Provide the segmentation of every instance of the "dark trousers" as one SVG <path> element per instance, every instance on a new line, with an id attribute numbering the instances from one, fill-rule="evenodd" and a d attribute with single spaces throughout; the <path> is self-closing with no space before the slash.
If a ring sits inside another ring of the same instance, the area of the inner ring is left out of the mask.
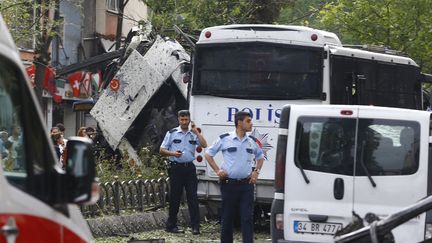
<path id="1" fill-rule="evenodd" d="M 188 207 L 189 212 L 191 221 L 191 227 L 194 229 L 199 229 L 200 225 L 199 220 L 200 220 L 197 193 L 197 179 L 195 166 L 189 162 L 187 166 L 180 164 L 173 165 L 170 169 L 170 189 L 169 216 L 166 225 L 166 229 L 171 229 L 177 226 L 177 216 L 179 209 L 181 197 L 183 192 L 183 188 L 185 188 Z"/>
<path id="2" fill-rule="evenodd" d="M 221 234 L 221 243 L 233 243 L 233 222 L 236 215 L 236 210 L 240 209 L 240 221 L 241 225 L 242 237 L 244 243 L 253 243 L 253 206 L 254 202 L 253 198 L 254 184 L 221 184 L 222 204 L 222 211 Z"/>

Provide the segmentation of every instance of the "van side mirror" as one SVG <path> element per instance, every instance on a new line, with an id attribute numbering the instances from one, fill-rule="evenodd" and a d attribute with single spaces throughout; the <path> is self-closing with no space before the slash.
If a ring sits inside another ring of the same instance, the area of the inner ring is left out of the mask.
<path id="1" fill-rule="evenodd" d="M 96 173 L 92 142 L 90 139 L 82 137 L 70 137 L 67 143 L 67 154 L 66 177 L 68 181 L 65 182 L 70 190 L 67 193 L 67 201 L 71 203 L 82 203 L 89 202 L 92 198 L 92 187 L 95 180 Z"/>

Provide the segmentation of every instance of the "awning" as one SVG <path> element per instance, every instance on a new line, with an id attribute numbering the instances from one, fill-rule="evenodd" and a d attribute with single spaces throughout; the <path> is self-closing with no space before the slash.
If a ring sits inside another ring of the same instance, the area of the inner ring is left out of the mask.
<path id="1" fill-rule="evenodd" d="M 88 111 L 92 109 L 95 103 L 93 99 L 89 100 L 84 100 L 73 102 L 72 108 L 74 112 L 81 111 Z"/>

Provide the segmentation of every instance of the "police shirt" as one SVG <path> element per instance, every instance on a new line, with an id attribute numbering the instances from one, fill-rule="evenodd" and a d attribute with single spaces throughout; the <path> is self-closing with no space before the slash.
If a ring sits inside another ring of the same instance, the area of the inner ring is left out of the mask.
<path id="1" fill-rule="evenodd" d="M 168 150 L 173 152 L 177 151 L 181 151 L 183 153 L 181 157 L 170 156 L 168 160 L 174 161 L 179 163 L 192 162 L 195 158 L 195 147 L 200 144 L 197 135 L 190 130 L 183 132 L 180 126 L 179 127 L 172 129 L 166 133 L 166 135 L 160 147 Z"/>
<path id="2" fill-rule="evenodd" d="M 221 150 L 224 160 L 221 166 L 221 169 L 227 172 L 229 178 L 236 179 L 242 179 L 247 178 L 251 174 L 254 163 L 253 161 L 262 159 L 264 155 L 262 150 L 255 141 L 256 140 L 254 137 L 245 135 L 242 139 L 238 138 L 236 132 L 235 131 L 221 135 L 207 150 L 206 153 L 213 157 Z"/>

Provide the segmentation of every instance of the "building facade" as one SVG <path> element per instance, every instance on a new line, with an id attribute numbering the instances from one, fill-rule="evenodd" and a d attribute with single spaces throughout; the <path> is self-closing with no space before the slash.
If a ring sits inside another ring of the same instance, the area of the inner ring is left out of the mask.
<path id="1" fill-rule="evenodd" d="M 66 128 L 66 136 L 75 135 L 80 126 L 97 126 L 89 114 L 88 110 L 74 111 L 74 103 L 81 101 L 93 101 L 97 99 L 99 89 L 106 65 L 110 62 L 105 61 L 88 65 L 79 66 L 80 64 L 116 49 L 115 40 L 124 40 L 132 26 L 137 25 L 139 21 L 147 21 L 148 11 L 147 6 L 140 0 L 65 0 L 60 2 L 58 20 L 59 25 L 51 45 L 51 65 L 56 72 L 55 81 L 51 82 L 55 87 L 55 92 L 44 91 L 44 103 L 42 108 L 48 129 L 58 123 L 63 123 Z M 30 66 L 34 57 L 34 40 L 19 48 L 23 62 Z M 121 37 L 117 38 L 117 26 L 121 21 Z"/>

